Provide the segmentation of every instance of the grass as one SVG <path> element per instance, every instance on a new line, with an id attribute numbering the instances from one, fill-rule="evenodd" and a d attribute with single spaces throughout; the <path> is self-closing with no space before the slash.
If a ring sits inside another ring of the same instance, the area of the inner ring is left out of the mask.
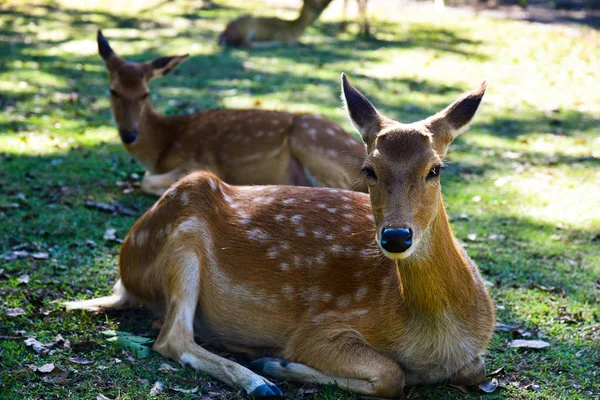
<path id="1" fill-rule="evenodd" d="M 467 397 L 447 387 L 418 388 L 411 394 L 420 398 L 450 399 L 454 398 L 583 399 L 600 397 L 600 184 L 600 141 L 598 134 L 600 111 L 600 32 L 583 28 L 406 13 L 395 19 L 374 16 L 375 37 L 367 40 L 356 37 L 356 26 L 344 33 L 337 32 L 338 15 L 333 8 L 306 34 L 302 45 L 281 48 L 223 51 L 214 44 L 217 31 L 242 8 L 265 13 L 273 11 L 257 1 L 219 1 L 228 7 L 211 10 L 197 9 L 198 2 L 184 0 L 138 4 L 108 0 L 92 2 L 38 0 L 34 5 L 8 0 L 0 13 L 0 255 L 20 251 L 48 253 L 48 258 L 0 259 L 0 399 L 94 398 L 101 393 L 111 398 L 136 399 L 148 397 L 154 381 L 161 380 L 166 387 L 201 388 L 195 395 L 167 390 L 155 398 L 244 397 L 188 368 L 167 375 L 157 369 L 166 360 L 156 354 L 139 361 L 103 339 L 101 330 L 118 329 L 140 335 L 153 335 L 150 313 L 128 312 L 93 314 L 63 311 L 59 301 L 107 294 L 115 279 L 119 244 L 102 238 L 109 227 L 122 239 L 136 218 L 85 208 L 85 200 L 116 201 L 140 214 L 155 201 L 138 190 L 129 191 L 144 171 L 121 148 L 108 107 L 107 77 L 94 42 L 95 30 L 101 26 L 117 52 L 133 60 L 144 60 L 174 52 L 193 55 L 169 76 L 153 83 L 151 97 L 156 108 L 171 115 L 209 107 L 254 107 L 318 112 L 351 128 L 340 106 L 338 80 L 342 70 L 387 114 L 402 121 L 416 120 L 435 112 L 484 78 L 491 80 L 487 95 L 472 129 L 452 147 L 443 186 L 454 229 L 490 283 L 499 322 L 514 325 L 552 344 L 540 351 L 510 349 L 511 332 L 496 332 L 485 356 L 488 372 L 503 368 L 497 375 L 501 388 L 488 395 L 473 391 Z M 332 386 L 315 388 L 282 384 L 289 398 L 346 399 L 350 395 Z M 43 357 L 24 345 L 24 338 L 32 337 L 47 343 L 59 333 L 73 344 L 72 349 L 59 346 Z M 68 381 L 48 383 L 28 366 L 51 363 L 69 372 Z M 93 362 L 85 366 L 66 360 L 74 355 Z M 25 314 L 9 317 L 7 309 L 22 308 Z M 290 18 L 295 11 L 283 8 L 279 13 Z M 88 341 L 98 346 L 74 345 Z"/>

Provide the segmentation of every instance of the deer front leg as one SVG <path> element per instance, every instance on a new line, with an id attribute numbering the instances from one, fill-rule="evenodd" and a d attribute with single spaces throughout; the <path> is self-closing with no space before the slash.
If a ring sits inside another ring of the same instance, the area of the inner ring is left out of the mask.
<path id="1" fill-rule="evenodd" d="M 402 369 L 396 362 L 376 351 L 366 343 L 356 331 L 320 332 L 315 334 L 314 329 L 312 334 L 303 333 L 295 336 L 285 352 L 288 357 L 302 362 L 288 362 L 273 358 L 264 358 L 254 361 L 250 367 L 259 373 L 282 380 L 289 380 L 307 383 L 325 384 L 334 383 L 346 390 L 368 396 L 396 398 L 404 398 L 404 373 Z"/>
<path id="2" fill-rule="evenodd" d="M 191 254 L 182 253 L 182 257 L 173 259 L 165 270 L 177 272 L 171 274 L 168 287 L 169 292 L 165 294 L 166 309 L 165 320 L 153 349 L 163 355 L 211 376 L 232 387 L 241 387 L 249 396 L 256 397 L 279 396 L 283 395 L 280 389 L 266 379 L 238 364 L 208 351 L 194 342 L 193 327 L 195 313 L 200 293 L 200 269 L 198 257 Z"/>
<path id="3" fill-rule="evenodd" d="M 142 181 L 141 186 L 142 191 L 148 194 L 156 195 L 160 196 L 174 183 L 187 174 L 187 171 L 176 169 L 163 174 L 151 174 L 147 171 Z"/>

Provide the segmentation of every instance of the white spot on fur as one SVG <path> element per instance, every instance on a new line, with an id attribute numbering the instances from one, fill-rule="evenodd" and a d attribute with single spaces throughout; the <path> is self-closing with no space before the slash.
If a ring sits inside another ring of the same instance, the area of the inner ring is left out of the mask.
<path id="1" fill-rule="evenodd" d="M 189 193 L 186 191 L 181 194 L 181 200 L 184 205 L 187 205 L 189 202 Z"/>
<path id="2" fill-rule="evenodd" d="M 319 265 L 324 265 L 325 263 L 325 255 L 323 253 L 319 253 L 316 257 L 315 255 L 315 262 Z"/>
<path id="3" fill-rule="evenodd" d="M 333 129 L 329 128 L 326 131 L 328 135 L 334 136 L 335 135 L 335 131 Z"/>
<path id="4" fill-rule="evenodd" d="M 157 237 L 159 240 L 163 240 L 165 236 L 165 232 L 164 229 L 160 228 L 157 234 Z"/>
<path id="5" fill-rule="evenodd" d="M 274 218 L 277 222 L 281 222 L 285 221 L 286 218 L 285 215 L 281 214 L 279 214 L 274 217 Z"/>
<path id="6" fill-rule="evenodd" d="M 294 298 L 294 293 L 295 291 L 293 286 L 289 284 L 284 284 L 282 287 L 282 292 L 283 292 L 286 299 L 291 300 Z"/>
<path id="7" fill-rule="evenodd" d="M 311 137 L 314 140 L 316 140 L 316 136 L 317 132 L 315 129 L 309 129 L 307 132 Z"/>
<path id="8" fill-rule="evenodd" d="M 353 209 L 351 205 L 346 204 L 342 206 L 343 209 L 349 211 Z"/>
<path id="9" fill-rule="evenodd" d="M 253 240 L 261 242 L 266 242 L 269 238 L 269 236 L 262 230 L 258 228 L 255 228 L 248 231 L 248 239 Z"/>
<path id="10" fill-rule="evenodd" d="M 334 235 L 330 234 L 327 234 L 325 237 L 326 240 L 332 240 L 334 239 Z"/>
<path id="11" fill-rule="evenodd" d="M 341 296 L 337 299 L 336 304 L 338 308 L 345 308 L 349 306 L 351 302 L 351 297 L 348 295 L 345 295 Z"/>
<path id="12" fill-rule="evenodd" d="M 330 149 L 326 151 L 327 155 L 331 157 L 335 157 L 337 155 L 337 151 L 332 149 Z"/>
<path id="13" fill-rule="evenodd" d="M 277 257 L 278 252 L 276 247 L 272 247 L 268 250 L 267 257 L 271 259 L 276 259 Z"/>
<path id="14" fill-rule="evenodd" d="M 327 205 L 323 203 L 319 203 L 315 206 L 318 208 L 323 209 L 327 208 Z"/>
<path id="15" fill-rule="evenodd" d="M 305 236 L 305 232 L 304 229 L 300 228 L 297 228 L 296 231 L 296 235 L 299 237 L 303 237 Z"/>
<path id="16" fill-rule="evenodd" d="M 178 226 L 175 231 L 174 235 L 178 235 L 182 233 L 188 233 L 195 232 L 199 231 L 199 221 L 197 217 L 190 217 L 190 218 L 184 221 L 180 224 Z"/>
<path id="17" fill-rule="evenodd" d="M 323 229 L 321 228 L 317 228 L 312 231 L 314 237 L 317 238 L 321 238 L 323 237 L 325 233 Z"/>
<path id="18" fill-rule="evenodd" d="M 301 264 L 301 260 L 300 256 L 296 255 L 294 257 L 294 265 L 295 267 L 299 267 Z"/>
<path id="19" fill-rule="evenodd" d="M 279 125 L 280 123 L 280 121 L 278 120 L 273 120 L 270 122 L 274 125 Z"/>
<path id="20" fill-rule="evenodd" d="M 342 215 L 346 218 L 349 218 L 350 219 L 354 217 L 355 216 L 351 213 L 345 213 Z"/>
<path id="21" fill-rule="evenodd" d="M 209 179 L 209 183 L 212 191 L 216 191 L 218 188 L 218 182 L 213 179 Z"/>
<path id="22" fill-rule="evenodd" d="M 339 210 L 336 208 L 327 208 L 327 211 L 331 213 L 335 213 Z"/>
<path id="23" fill-rule="evenodd" d="M 341 229 L 343 232 L 349 233 L 351 231 L 351 227 L 348 225 L 343 226 Z"/>
<path id="24" fill-rule="evenodd" d="M 294 223 L 297 224 L 301 223 L 302 219 L 302 216 L 300 215 L 293 215 L 290 220 Z"/>
<path id="25" fill-rule="evenodd" d="M 284 262 L 280 264 L 280 269 L 283 271 L 287 271 L 289 268 L 290 267 L 289 264 Z"/>
<path id="26" fill-rule="evenodd" d="M 321 294 L 321 299 L 322 301 L 327 303 L 327 302 L 331 301 L 332 297 L 332 294 L 328 292 L 325 292 Z"/>
<path id="27" fill-rule="evenodd" d="M 349 198 L 350 197 L 345 196 L 341 197 L 341 200 L 347 202 L 351 201 L 351 199 Z"/>
<path id="28" fill-rule="evenodd" d="M 367 217 L 370 221 L 374 223 L 375 221 L 375 219 L 373 215 L 368 215 Z"/>
<path id="29" fill-rule="evenodd" d="M 280 249 L 285 250 L 289 250 L 290 246 L 289 246 L 288 242 L 284 242 L 286 241 L 282 242 L 281 241 L 280 248 Z"/>
<path id="30" fill-rule="evenodd" d="M 364 249 L 360 251 L 360 255 L 361 257 L 367 259 L 365 258 L 370 258 L 372 254 L 372 250 L 370 249 Z"/>
<path id="31" fill-rule="evenodd" d="M 139 246 L 143 246 L 147 240 L 149 236 L 149 231 L 147 230 L 142 229 L 136 232 L 136 245 Z"/>
<path id="32" fill-rule="evenodd" d="M 330 251 L 335 255 L 340 255 L 343 251 L 343 247 L 337 244 L 335 244 L 330 247 Z"/>
<path id="33" fill-rule="evenodd" d="M 357 291 L 354 296 L 354 298 L 356 301 L 360 301 L 364 299 L 365 298 L 368 291 L 368 286 L 364 285 L 366 286 L 361 286 Z"/>
<path id="34" fill-rule="evenodd" d="M 282 201 L 282 203 L 286 205 L 294 203 L 297 200 L 294 198 L 289 198 Z"/>

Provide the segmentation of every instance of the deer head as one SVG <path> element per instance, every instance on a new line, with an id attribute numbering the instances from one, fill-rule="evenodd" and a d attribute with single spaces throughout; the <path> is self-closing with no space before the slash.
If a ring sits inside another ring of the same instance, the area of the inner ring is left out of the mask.
<path id="1" fill-rule="evenodd" d="M 342 73 L 342 95 L 352 123 L 361 135 L 366 145 L 368 155 L 362 167 L 362 177 L 368 186 L 376 227 L 376 239 L 379 246 L 387 257 L 397 260 L 407 258 L 414 254 L 418 256 L 420 248 L 426 250 L 430 237 L 428 229 L 442 205 L 441 196 L 440 175 L 443 168 L 443 160 L 451 142 L 468 127 L 481 101 L 486 89 L 485 81 L 474 91 L 464 95 L 440 112 L 422 121 L 406 124 L 395 121 L 380 114 L 367 98 L 350 84 L 346 77 Z"/>
<path id="2" fill-rule="evenodd" d="M 129 62 L 118 56 L 112 49 L 109 43 L 99 29 L 97 35 L 98 50 L 104 61 L 109 74 L 110 84 L 110 99 L 113 113 L 121 139 L 125 145 L 133 144 L 137 138 L 140 116 L 144 109 L 149 103 L 148 97 L 150 92 L 148 84 L 152 79 L 166 75 L 186 59 L 188 55 L 179 56 L 163 57 L 147 62 L 139 63 Z"/>

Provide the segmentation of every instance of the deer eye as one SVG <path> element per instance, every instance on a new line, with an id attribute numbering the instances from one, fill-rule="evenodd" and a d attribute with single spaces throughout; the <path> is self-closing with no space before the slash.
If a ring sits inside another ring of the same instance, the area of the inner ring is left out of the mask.
<path id="1" fill-rule="evenodd" d="M 436 165 L 438 166 L 434 166 L 429 172 L 426 179 L 428 180 L 431 179 L 438 177 L 439 177 L 440 174 L 443 167 L 440 165 Z"/>
<path id="2" fill-rule="evenodd" d="M 377 180 L 377 177 L 373 169 L 369 167 L 364 167 L 363 169 L 362 167 L 361 173 L 367 177 L 369 179 Z"/>
<path id="3" fill-rule="evenodd" d="M 112 89 L 110 89 L 110 95 L 116 98 L 120 97 L 118 93 Z"/>

